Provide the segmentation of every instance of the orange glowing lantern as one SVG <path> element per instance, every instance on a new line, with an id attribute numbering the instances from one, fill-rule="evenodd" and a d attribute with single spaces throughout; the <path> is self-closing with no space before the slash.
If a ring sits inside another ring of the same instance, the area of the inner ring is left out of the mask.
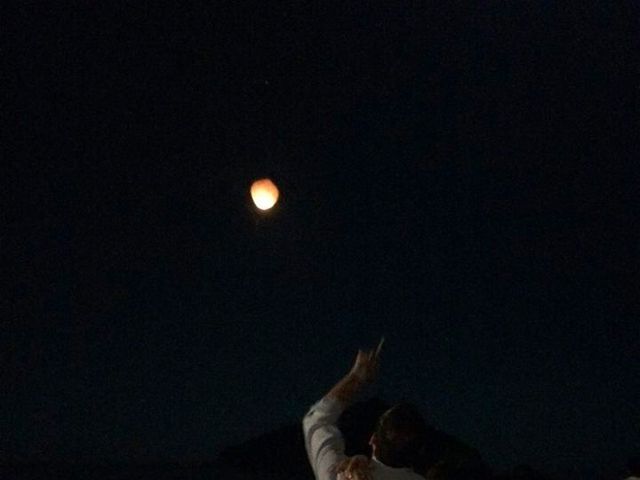
<path id="1" fill-rule="evenodd" d="M 250 191 L 253 201 L 257 208 L 261 210 L 270 210 L 275 204 L 279 197 L 279 191 L 275 184 L 268 178 L 257 180 L 252 184 Z"/>

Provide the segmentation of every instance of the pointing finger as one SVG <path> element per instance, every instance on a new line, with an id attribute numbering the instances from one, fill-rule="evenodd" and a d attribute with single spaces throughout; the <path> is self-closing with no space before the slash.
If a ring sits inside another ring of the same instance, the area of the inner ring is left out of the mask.
<path id="1" fill-rule="evenodd" d="M 380 353 L 385 341 L 385 337 L 383 336 L 382 336 L 378 345 L 375 351 L 375 357 L 376 359 L 379 357 Z"/>

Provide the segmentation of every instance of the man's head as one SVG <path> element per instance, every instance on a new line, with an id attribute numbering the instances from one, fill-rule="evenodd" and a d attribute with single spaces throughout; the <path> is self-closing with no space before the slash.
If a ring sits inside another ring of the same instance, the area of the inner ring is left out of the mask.
<path id="1" fill-rule="evenodd" d="M 377 427 L 370 440 L 373 452 L 378 460 L 391 467 L 414 467 L 418 460 L 419 452 L 427 432 L 427 427 L 422 416 L 415 407 L 409 404 L 398 404 L 382 414 L 378 421 Z"/>

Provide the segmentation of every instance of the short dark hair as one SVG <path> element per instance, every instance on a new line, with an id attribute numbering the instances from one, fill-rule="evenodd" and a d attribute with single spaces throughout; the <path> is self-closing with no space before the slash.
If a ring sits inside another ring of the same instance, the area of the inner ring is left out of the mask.
<path id="1" fill-rule="evenodd" d="M 414 468 L 419 460 L 419 453 L 427 432 L 427 426 L 420 412 L 411 404 L 403 403 L 394 406 L 380 416 L 375 432 L 377 439 L 377 448 L 376 455 L 379 460 L 386 465 L 397 468 L 406 467 Z"/>

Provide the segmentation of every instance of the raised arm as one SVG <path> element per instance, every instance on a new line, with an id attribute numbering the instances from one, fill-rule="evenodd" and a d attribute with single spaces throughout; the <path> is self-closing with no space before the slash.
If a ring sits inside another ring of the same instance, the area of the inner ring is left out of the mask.
<path id="1" fill-rule="evenodd" d="M 306 449 L 316 480 L 334 480 L 336 476 L 335 467 L 345 459 L 343 437 L 336 425 L 339 416 L 352 401 L 365 385 L 374 379 L 377 367 L 380 344 L 378 349 L 365 352 L 360 350 L 357 355 L 353 367 L 320 401 L 313 405 L 303 420 L 303 429 Z"/>

